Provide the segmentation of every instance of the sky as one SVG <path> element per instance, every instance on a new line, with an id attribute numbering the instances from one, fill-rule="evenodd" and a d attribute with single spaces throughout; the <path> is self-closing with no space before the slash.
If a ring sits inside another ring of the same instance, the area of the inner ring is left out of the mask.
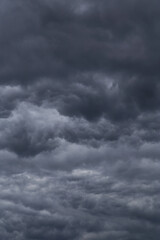
<path id="1" fill-rule="evenodd" d="M 0 7 L 0 240 L 148 240 L 158 240 L 160 235 L 160 65 L 160 0 L 26 0 L 0 0 Z"/>

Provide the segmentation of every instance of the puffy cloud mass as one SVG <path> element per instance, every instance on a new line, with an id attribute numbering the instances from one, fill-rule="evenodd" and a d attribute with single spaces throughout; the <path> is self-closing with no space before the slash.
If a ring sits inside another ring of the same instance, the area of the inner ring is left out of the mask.
<path id="1" fill-rule="evenodd" d="M 23 240 L 148 240 L 158 240 L 160 233 L 160 190 L 160 133 L 160 70 L 159 66 L 160 58 L 160 4 L 158 0 L 84 0 L 26 0 L 0 0 L 0 45 L 1 49 L 0 58 L 0 239 Z"/>

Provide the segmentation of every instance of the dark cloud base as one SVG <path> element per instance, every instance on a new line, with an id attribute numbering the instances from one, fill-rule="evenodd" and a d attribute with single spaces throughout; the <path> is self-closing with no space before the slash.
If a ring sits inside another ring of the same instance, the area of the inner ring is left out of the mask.
<path id="1" fill-rule="evenodd" d="M 45 0 L 26 1 L 22 0 L 0 0 L 0 45 L 1 49 L 0 58 L 0 239 L 23 240 L 149 240 L 158 240 L 160 233 L 160 179 L 159 175 L 160 169 L 160 80 L 160 70 L 159 66 L 160 58 L 160 4 L 158 0 L 106 0 L 97 1 L 93 0 Z"/>

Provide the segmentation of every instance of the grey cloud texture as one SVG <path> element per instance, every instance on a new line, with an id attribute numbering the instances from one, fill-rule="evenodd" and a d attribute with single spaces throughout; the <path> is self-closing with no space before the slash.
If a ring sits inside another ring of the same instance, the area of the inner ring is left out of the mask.
<path id="1" fill-rule="evenodd" d="M 151 1 L 147 0 L 110 0 L 106 1 L 88 0 L 45 0 L 26 1 L 22 0 L 1 0 L 0 5 L 0 45 L 1 49 L 0 58 L 0 239 L 25 240 L 107 240 L 158 240 L 160 233 L 159 175 L 160 167 L 160 138 L 159 134 L 160 126 L 160 85 L 159 81 L 160 39 L 160 4 L 158 0 Z"/>

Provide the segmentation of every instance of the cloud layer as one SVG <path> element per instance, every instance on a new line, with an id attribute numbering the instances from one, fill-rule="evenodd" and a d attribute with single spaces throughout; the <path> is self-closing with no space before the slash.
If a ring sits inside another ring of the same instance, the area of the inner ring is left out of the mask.
<path id="1" fill-rule="evenodd" d="M 25 240 L 109 240 L 158 240 L 160 233 L 160 206 L 159 202 L 160 168 L 160 94 L 160 72 L 159 68 L 160 54 L 160 4 L 158 0 L 151 1 L 147 0 L 109 0 L 105 1 L 87 0 L 45 0 L 26 1 L 22 0 L 0 0 L 0 44 L 1 48 L 0 61 L 0 233 L 0 239 Z"/>

